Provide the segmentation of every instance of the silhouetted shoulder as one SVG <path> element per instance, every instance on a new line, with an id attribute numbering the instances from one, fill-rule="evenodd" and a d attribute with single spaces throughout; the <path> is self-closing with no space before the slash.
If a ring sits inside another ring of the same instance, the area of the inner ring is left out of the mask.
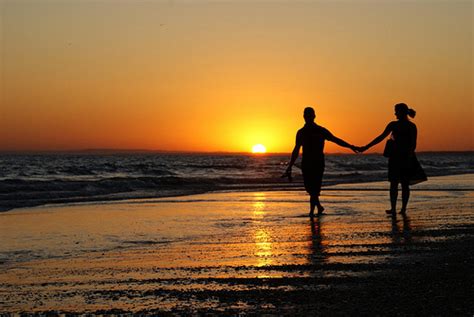
<path id="1" fill-rule="evenodd" d="M 326 139 L 330 139 L 328 138 L 332 137 L 332 133 L 327 129 L 321 126 L 318 126 L 320 130 L 320 132 L 324 137 Z"/>
<path id="2" fill-rule="evenodd" d="M 324 139 L 328 139 L 332 136 L 331 132 L 327 129 L 323 127 L 313 123 L 314 124 L 306 124 L 305 126 L 298 130 L 297 135 L 297 139 L 299 138 L 310 137 L 314 137 L 318 136 L 323 138 Z"/>
<path id="3" fill-rule="evenodd" d="M 304 127 L 302 128 L 300 128 L 297 132 L 296 136 L 297 140 L 302 137 L 302 136 L 304 132 Z"/>
<path id="4" fill-rule="evenodd" d="M 392 121 L 387 125 L 386 130 L 393 131 L 396 126 L 398 125 L 398 121 Z"/>
<path id="5" fill-rule="evenodd" d="M 394 121 L 390 122 L 387 126 L 387 129 L 390 129 L 390 131 L 399 130 L 405 130 L 416 131 L 417 129 L 416 124 L 409 120 L 404 120 L 402 121 Z"/>

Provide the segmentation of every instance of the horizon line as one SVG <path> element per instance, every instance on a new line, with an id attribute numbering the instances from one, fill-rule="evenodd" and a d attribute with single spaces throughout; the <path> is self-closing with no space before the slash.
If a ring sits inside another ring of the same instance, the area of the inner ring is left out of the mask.
<path id="1" fill-rule="evenodd" d="M 227 155 L 253 155 L 257 156 L 276 155 L 287 155 L 291 154 L 291 151 L 287 152 L 278 152 L 254 153 L 247 151 L 193 151 L 181 150 L 137 149 L 127 149 L 105 148 L 98 148 L 96 149 L 92 148 L 90 149 L 79 149 L 57 150 L 0 150 L 0 154 L 66 154 L 71 153 L 82 154 L 86 154 L 90 153 L 94 154 L 107 153 L 111 154 L 128 153 L 151 153 L 174 154 L 204 154 Z M 415 153 L 469 153 L 474 152 L 474 148 L 473 150 L 436 150 L 418 151 Z M 382 152 L 359 153 L 336 152 L 327 152 L 323 154 L 350 155 L 358 155 L 362 154 L 369 155 L 381 155 Z"/>

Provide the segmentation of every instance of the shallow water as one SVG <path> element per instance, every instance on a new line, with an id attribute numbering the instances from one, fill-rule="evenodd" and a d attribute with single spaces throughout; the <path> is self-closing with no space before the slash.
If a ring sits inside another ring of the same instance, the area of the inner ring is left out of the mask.
<path id="1" fill-rule="evenodd" d="M 189 306 L 200 308 L 221 306 L 209 294 L 214 291 L 236 292 L 245 291 L 324 289 L 328 287 L 343 288 L 363 277 L 386 272 L 403 263 L 416 263 L 417 259 L 432 253 L 437 243 L 451 239 L 462 239 L 473 235 L 474 216 L 473 205 L 473 174 L 432 178 L 426 185 L 414 186 L 408 216 L 392 218 L 384 213 L 388 203 L 387 183 L 371 183 L 360 186 L 338 185 L 324 192 L 321 198 L 327 213 L 311 221 L 307 216 L 307 195 L 301 191 L 226 192 L 165 199 L 135 200 L 114 203 L 43 206 L 0 214 L 0 311 L 94 311 L 102 309 L 120 308 L 130 312 L 158 308 L 163 310 Z M 236 306 L 253 306 L 250 302 L 232 303 Z M 436 190 L 422 190 L 429 184 L 435 186 Z"/>
<path id="2" fill-rule="evenodd" d="M 10 210 L 14 208 L 35 206 L 51 203 L 86 202 L 138 198 L 148 198 L 167 197 L 203 193 L 218 189 L 251 189 L 255 191 L 268 189 L 303 188 L 300 168 L 294 168 L 294 178 L 292 183 L 280 177 L 285 169 L 290 155 L 243 155 L 137 153 L 100 155 L 87 152 L 82 153 L 40 154 L 0 154 L 0 211 Z M 355 183 L 385 180 L 387 173 L 387 159 L 379 155 L 336 155 L 328 154 L 326 160 L 324 186 L 342 183 Z M 420 153 L 418 157 L 428 176 L 465 174 L 474 172 L 474 162 L 472 152 L 461 152 L 457 153 Z M 298 159 L 296 166 L 301 166 Z"/>

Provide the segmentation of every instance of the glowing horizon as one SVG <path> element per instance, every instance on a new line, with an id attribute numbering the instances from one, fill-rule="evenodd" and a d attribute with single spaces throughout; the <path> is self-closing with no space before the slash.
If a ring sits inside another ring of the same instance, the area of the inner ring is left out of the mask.
<path id="1" fill-rule="evenodd" d="M 1 31 L 0 122 L 0 151 L 26 151 L 100 149 L 139 149 L 190 152 L 249 152 L 254 144 L 264 144 L 268 153 L 289 153 L 294 145 L 296 131 L 303 126 L 302 110 L 309 105 L 316 109 L 316 122 L 346 141 L 356 145 L 364 145 L 380 134 L 389 121 L 395 120 L 392 105 L 403 101 L 417 111 L 416 123 L 419 131 L 417 151 L 474 151 L 473 105 L 472 20 L 473 4 L 469 1 L 431 2 L 387 2 L 375 4 L 364 0 L 358 3 L 318 1 L 288 3 L 282 2 L 260 2 L 160 1 L 148 2 L 16 1 L 0 2 Z M 351 152 L 327 141 L 325 153 L 347 153 Z M 382 152 L 382 143 L 368 152 Z"/>

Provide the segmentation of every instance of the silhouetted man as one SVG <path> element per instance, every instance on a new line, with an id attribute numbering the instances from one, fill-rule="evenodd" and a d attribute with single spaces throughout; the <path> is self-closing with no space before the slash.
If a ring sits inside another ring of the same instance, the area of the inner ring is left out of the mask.
<path id="1" fill-rule="evenodd" d="M 323 174 L 325 165 L 324 153 L 323 152 L 325 140 L 333 142 L 343 147 L 349 148 L 356 152 L 356 147 L 334 136 L 326 129 L 318 125 L 314 122 L 316 116 L 313 107 L 308 107 L 304 109 L 304 115 L 305 123 L 304 127 L 298 130 L 296 137 L 296 144 L 293 150 L 290 162 L 284 176 L 291 177 L 291 170 L 293 165 L 298 157 L 301 145 L 303 147 L 302 164 L 302 170 L 304 181 L 304 185 L 306 190 L 310 196 L 310 211 L 309 216 L 313 218 L 315 206 L 318 208 L 318 214 L 322 214 L 324 209 L 319 200 Z"/>

